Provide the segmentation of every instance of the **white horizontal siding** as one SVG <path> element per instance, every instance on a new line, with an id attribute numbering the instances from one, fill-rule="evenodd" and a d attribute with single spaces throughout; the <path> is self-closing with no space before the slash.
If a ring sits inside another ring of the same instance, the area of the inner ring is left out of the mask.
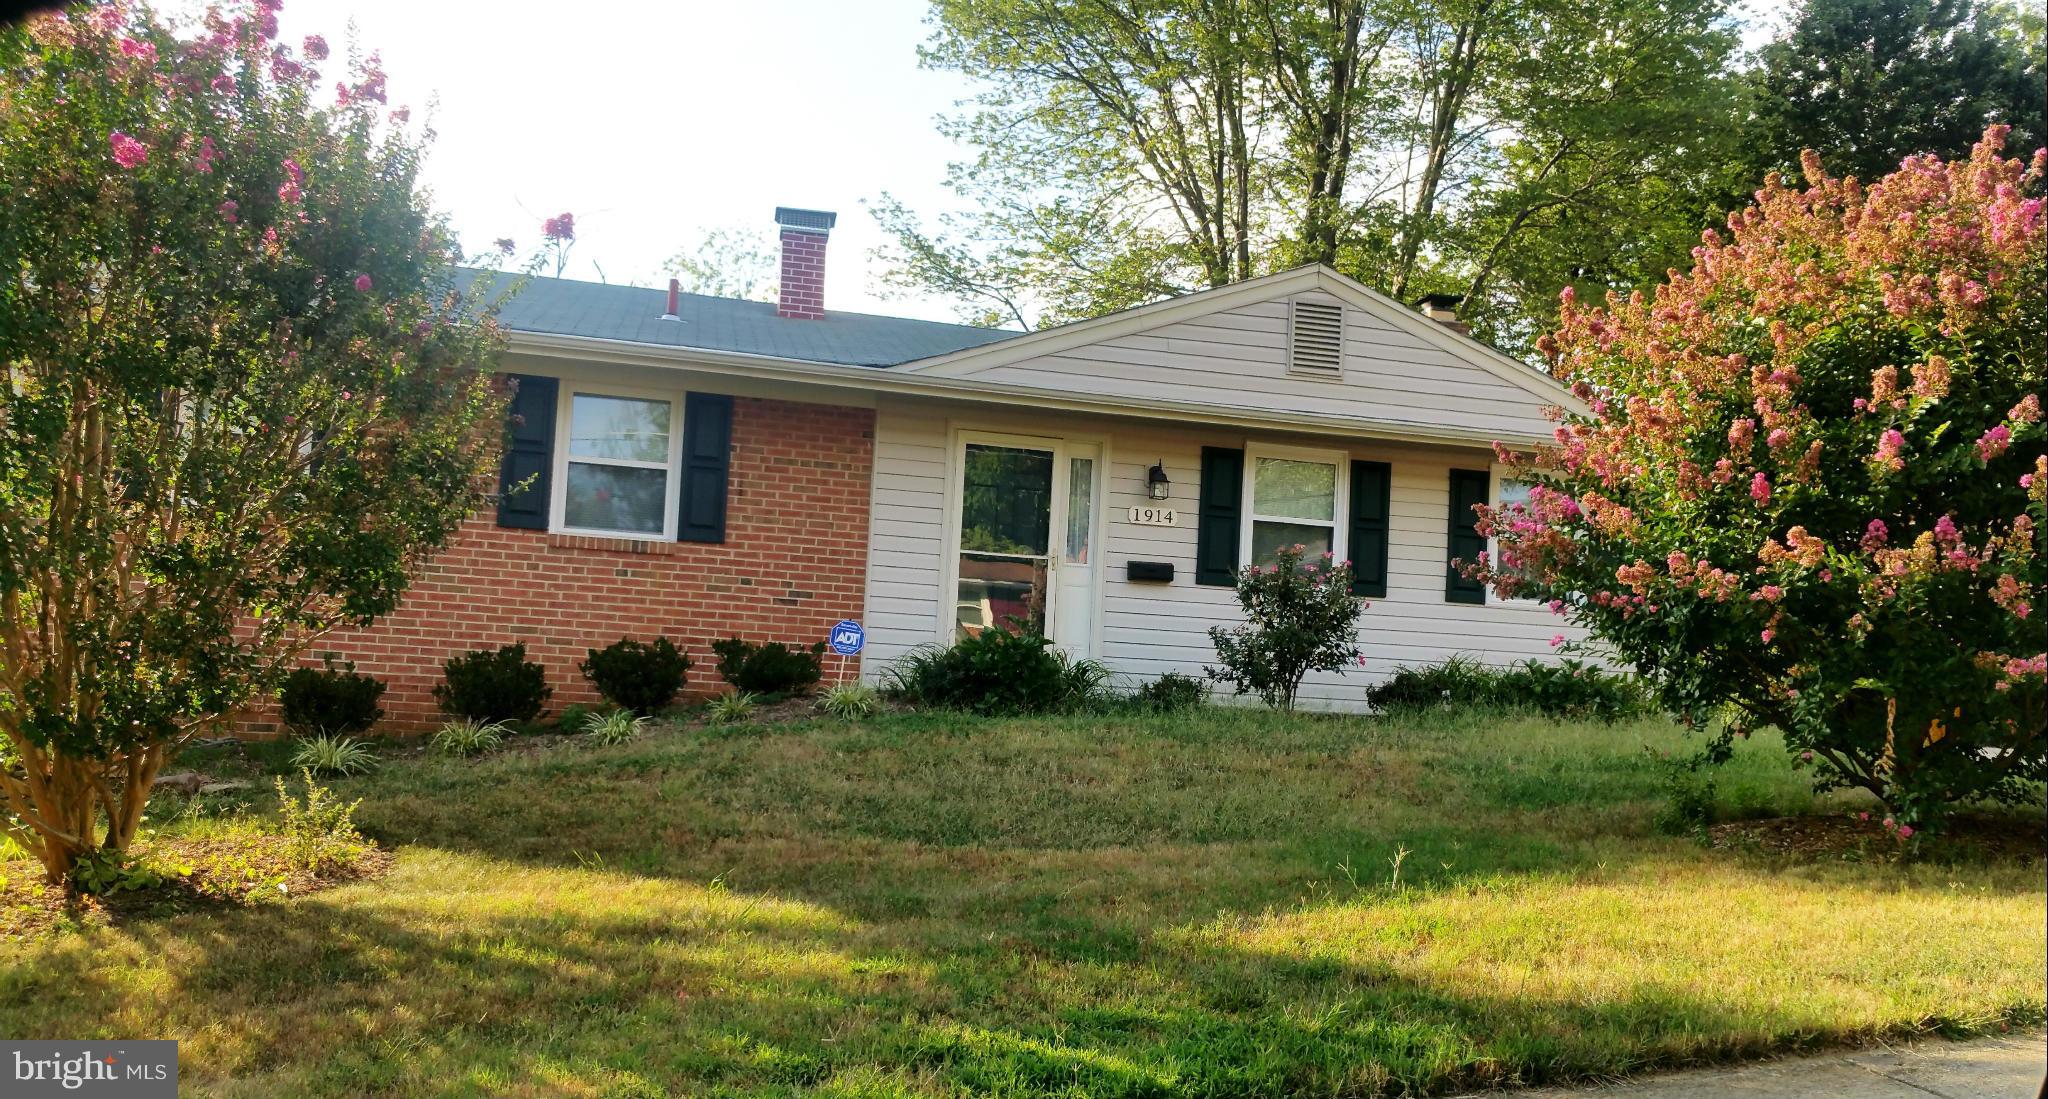
<path id="1" fill-rule="evenodd" d="M 970 372 L 978 380 L 1092 395 L 1200 403 L 1222 410 L 1264 413 L 1308 413 L 1408 424 L 1438 424 L 1523 440 L 1548 436 L 1553 426 L 1542 413 L 1546 401 L 1525 388 L 1346 303 L 1344 370 L 1341 379 L 1306 377 L 1287 371 L 1288 298 L 1282 297 L 1207 314 L 1142 331 Z M 1316 290 L 1298 297 L 1341 305 L 1335 297 Z"/>
<path id="2" fill-rule="evenodd" d="M 1241 622 L 1233 590 L 1193 583 L 1201 446 L 1244 447 L 1245 434 L 1222 429 L 885 398 L 877 409 L 874 538 L 869 561 L 867 674 L 873 679 L 908 649 L 940 637 L 946 492 L 952 473 L 945 451 L 954 428 L 1107 439 L 1108 457 L 1099 604 L 1099 658 L 1133 682 L 1172 671 L 1196 675 L 1215 659 L 1208 628 Z M 1460 653 L 1493 665 L 1555 657 L 1549 640 L 1559 632 L 1575 640 L 1582 635 L 1540 606 L 1523 603 L 1476 606 L 1444 602 L 1451 468 L 1486 469 L 1491 457 L 1485 450 L 1362 442 L 1333 447 L 1329 440 L 1259 436 L 1249 441 L 1347 450 L 1350 457 L 1392 464 L 1389 592 L 1362 615 L 1358 638 L 1367 666 L 1342 674 L 1317 674 L 1304 683 L 1302 705 L 1315 708 L 1360 709 L 1365 689 L 1403 664 L 1434 663 Z M 1182 524 L 1172 528 L 1137 526 L 1124 520 L 1128 507 L 1146 503 L 1146 473 L 1155 461 L 1164 462 Z M 1130 583 L 1123 577 L 1130 560 L 1171 562 L 1177 574 L 1171 585 Z"/>

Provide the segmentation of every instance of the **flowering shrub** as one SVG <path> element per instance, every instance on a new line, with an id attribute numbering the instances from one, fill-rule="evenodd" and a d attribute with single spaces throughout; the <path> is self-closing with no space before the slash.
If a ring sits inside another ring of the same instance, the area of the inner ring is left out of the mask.
<path id="1" fill-rule="evenodd" d="M 2048 326 L 2042 185 L 2048 150 L 2023 163 L 2002 157 L 2003 127 L 1994 128 L 1963 162 L 1916 157 L 1874 185 L 1827 177 L 1808 153 L 1803 190 L 1771 178 L 1723 234 L 1707 232 L 1691 274 L 1675 274 L 1655 292 L 1584 309 L 1565 295 L 1561 330 L 1540 345 L 1583 403 L 1538 453 L 1502 455 L 1535 484 L 1527 506 L 1481 516 L 1500 544 L 1499 560 L 1477 568 L 1502 594 L 1533 596 L 1585 626 L 1651 678 L 1664 706 L 1697 720 L 1731 709 L 1730 736 L 1773 723 L 1827 784 L 1864 787 L 1886 802 L 1900 836 L 1938 823 L 1945 809 L 1970 797 L 2014 797 L 2045 774 L 2041 532 L 2048 481 L 2040 400 Z"/>
<path id="2" fill-rule="evenodd" d="M 1355 643 L 1355 622 L 1367 605 L 1352 593 L 1351 562 L 1333 562 L 1327 552 L 1319 559 L 1307 559 L 1304 545 L 1280 548 L 1272 565 L 1247 567 L 1239 574 L 1236 591 L 1247 622 L 1234 628 L 1212 627 L 1209 633 L 1223 668 L 1204 669 L 1211 679 L 1233 683 L 1236 694 L 1257 693 L 1267 705 L 1291 711 L 1301 682 L 1308 671 L 1340 671 L 1364 660 Z"/>
<path id="3" fill-rule="evenodd" d="M 0 827 L 31 848 L 54 881 L 80 859 L 133 840 L 156 773 L 178 744 L 279 683 L 324 631 L 386 613 L 398 603 L 412 565 L 445 543 L 480 499 L 473 489 L 494 465 L 497 410 L 487 375 L 500 343 L 484 312 L 454 293 L 452 240 L 415 185 L 422 147 L 389 110 L 375 53 L 348 65 L 333 100 L 315 67 L 326 43 L 279 43 L 274 1 L 209 9 L 190 30 L 173 30 L 142 5 L 78 5 L 0 29 L 0 427 L 0 723 L 13 765 L 0 771 Z"/>

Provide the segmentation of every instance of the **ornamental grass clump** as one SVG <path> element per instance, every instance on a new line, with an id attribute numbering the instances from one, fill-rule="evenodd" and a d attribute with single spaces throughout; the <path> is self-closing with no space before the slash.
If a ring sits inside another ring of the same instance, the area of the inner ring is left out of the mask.
<path id="1" fill-rule="evenodd" d="M 1787 747 L 1816 768 L 1823 786 L 1861 787 L 1885 802 L 1899 838 L 1938 826 L 1947 811 L 1976 799 L 2024 800 L 2048 774 L 2044 737 L 2043 530 L 2048 521 L 2048 459 L 2041 410 L 2048 308 L 2043 202 L 2048 149 L 2023 162 L 2001 156 L 2005 127 L 1993 127 L 1965 160 L 1914 157 L 1872 184 L 1829 177 L 1809 152 L 1803 188 L 1772 177 L 1723 232 L 1706 233 L 1692 269 L 1656 289 L 1589 308 L 1565 296 L 1561 329 L 1541 346 L 1584 407 L 1562 415 L 1553 446 L 1501 456 L 1534 484 L 1526 507 L 1482 510 L 1482 525 L 1499 539 L 1499 560 L 1468 563 L 1501 594 L 1543 599 L 1645 675 L 1662 706 L 1699 723 L 1732 714 L 1709 754 L 1762 724 L 1783 729 Z"/>

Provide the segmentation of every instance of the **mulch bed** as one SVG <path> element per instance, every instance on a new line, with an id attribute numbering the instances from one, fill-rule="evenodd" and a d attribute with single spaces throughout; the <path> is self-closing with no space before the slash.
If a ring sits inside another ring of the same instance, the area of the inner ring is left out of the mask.
<path id="1" fill-rule="evenodd" d="M 351 882 L 379 878 L 394 862 L 392 853 L 368 845 L 348 865 L 313 874 L 293 865 L 282 837 L 266 835 L 233 835 L 203 839 L 161 840 L 139 851 L 146 865 L 165 877 L 162 884 L 100 896 L 69 896 L 64 889 L 45 885 L 41 866 L 32 859 L 0 864 L 0 939 L 20 939 L 46 934 L 63 927 L 105 926 L 199 910 L 273 903 Z"/>
<path id="2" fill-rule="evenodd" d="M 1707 828 L 1708 845 L 1717 849 L 1752 852 L 1805 861 L 1853 858 L 1872 859 L 1897 857 L 1903 845 L 1883 826 L 1881 814 L 1871 814 L 1867 820 L 1851 815 L 1782 817 L 1724 823 Z M 2041 859 L 2048 850 L 2048 826 L 2018 826 L 2012 818 L 1963 814 L 1952 819 L 1937 840 L 1916 849 L 1916 855 L 1963 856 L 1993 860 Z"/>

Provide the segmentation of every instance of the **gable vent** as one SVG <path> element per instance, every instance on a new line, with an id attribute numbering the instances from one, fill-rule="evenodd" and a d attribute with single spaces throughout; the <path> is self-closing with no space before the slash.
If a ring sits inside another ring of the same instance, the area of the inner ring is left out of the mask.
<path id="1" fill-rule="evenodd" d="M 1293 373 L 1323 377 L 1340 377 L 1342 372 L 1343 346 L 1343 305 L 1301 300 L 1292 302 L 1289 353 L 1289 370 Z"/>

